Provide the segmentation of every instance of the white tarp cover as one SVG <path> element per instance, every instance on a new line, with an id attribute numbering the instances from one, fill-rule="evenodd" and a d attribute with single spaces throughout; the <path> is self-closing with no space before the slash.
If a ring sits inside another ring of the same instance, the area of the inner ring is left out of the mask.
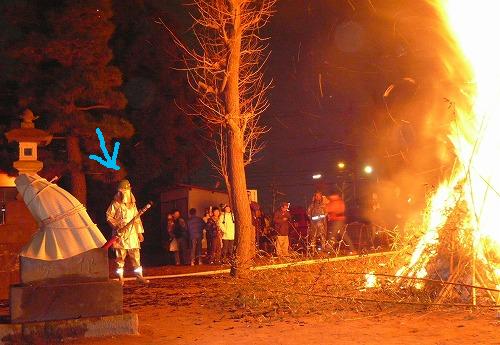
<path id="1" fill-rule="evenodd" d="M 104 237 L 96 225 L 92 221 L 86 211 L 85 207 L 70 193 L 58 186 L 35 174 L 21 174 L 16 178 L 15 183 L 18 190 L 31 213 L 39 225 L 39 229 L 33 236 L 31 240 L 22 250 L 20 256 L 49 261 L 69 258 L 89 250 L 100 247 L 106 242 Z"/>

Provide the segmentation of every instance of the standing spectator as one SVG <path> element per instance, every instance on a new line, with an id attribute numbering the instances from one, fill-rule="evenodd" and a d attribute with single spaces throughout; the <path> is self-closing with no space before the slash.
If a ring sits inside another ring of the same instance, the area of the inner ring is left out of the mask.
<path id="1" fill-rule="evenodd" d="M 189 218 L 187 222 L 187 227 L 189 235 L 191 252 L 190 261 L 191 266 L 195 266 L 194 265 L 196 261 L 200 266 L 202 262 L 201 258 L 202 250 L 202 245 L 203 231 L 205 227 L 205 223 L 202 218 L 196 216 L 196 212 L 197 212 L 195 208 L 191 208 L 189 211 Z"/>
<path id="2" fill-rule="evenodd" d="M 167 216 L 167 233 L 169 241 L 168 242 L 168 248 L 169 252 L 174 253 L 174 257 L 175 263 L 176 265 L 180 265 L 179 249 L 177 240 L 176 239 L 174 233 L 175 224 L 173 215 L 170 212 Z"/>
<path id="3" fill-rule="evenodd" d="M 202 218 L 205 223 L 207 223 L 209 218 L 211 217 L 212 213 L 212 207 L 208 208 L 206 208 L 204 212 L 204 214 Z"/>
<path id="4" fill-rule="evenodd" d="M 276 244 L 276 251 L 278 257 L 286 257 L 290 254 L 288 252 L 289 244 L 289 237 L 288 239 L 289 231 L 289 222 L 291 217 L 288 210 L 289 204 L 287 203 L 282 203 L 280 209 L 275 212 L 273 220 L 275 225 L 275 229 L 277 233 Z"/>
<path id="5" fill-rule="evenodd" d="M 260 234 L 260 245 L 263 251 L 267 254 L 272 255 L 273 250 L 274 246 L 273 243 L 273 239 L 272 218 L 271 220 L 269 216 L 266 216 L 263 211 L 261 217 L 263 224 L 263 228 L 261 233 Z"/>
<path id="6" fill-rule="evenodd" d="M 220 210 L 216 207 L 212 209 L 212 213 L 211 217 L 207 220 L 206 229 L 207 239 L 208 261 L 211 264 L 219 264 L 221 259 L 222 243 L 222 231 L 219 226 Z"/>
<path id="7" fill-rule="evenodd" d="M 189 258 L 189 237 L 185 220 L 181 216 L 180 210 L 173 210 L 174 226 L 174 235 L 178 245 L 179 256 L 180 258 L 180 263 L 184 265 L 188 264 Z"/>
<path id="8" fill-rule="evenodd" d="M 211 246 L 212 244 L 210 240 L 207 232 L 207 228 L 206 226 L 208 222 L 212 215 L 212 207 L 205 209 L 204 215 L 202 218 L 205 224 L 204 239 L 205 237 L 206 245 L 206 256 L 208 259 L 209 255 L 209 254 L 212 250 Z"/>
<path id="9" fill-rule="evenodd" d="M 222 260 L 224 264 L 231 260 L 233 251 L 234 240 L 235 236 L 235 225 L 233 215 L 229 206 L 225 205 L 223 208 L 223 212 L 219 218 L 219 226 L 222 231 L 222 240 L 223 244 L 222 249 Z"/>
<path id="10" fill-rule="evenodd" d="M 253 224 L 255 228 L 255 239 L 257 251 L 258 253 L 260 250 L 260 246 L 262 238 L 264 235 L 266 223 L 265 225 L 265 217 L 261 209 L 260 208 L 255 210 L 255 214 L 253 218 Z"/>
<path id="11" fill-rule="evenodd" d="M 345 213 L 345 204 L 344 202 L 338 193 L 334 193 L 329 196 L 329 202 L 326 207 L 328 214 L 328 231 L 329 239 L 336 239 L 340 244 L 344 243 L 349 253 L 352 253 L 354 249 L 353 244 L 347 231 L 345 220 L 346 220 Z"/>
<path id="12" fill-rule="evenodd" d="M 256 213 L 259 209 L 260 211 L 260 206 L 256 201 L 252 200 L 251 192 L 247 190 L 247 195 L 249 202 L 252 220 L 254 235 L 255 240 L 254 247 L 258 250 L 259 243 L 259 239 L 256 222 Z"/>
<path id="13" fill-rule="evenodd" d="M 312 248 L 313 253 L 315 253 L 317 249 L 317 241 L 319 238 L 321 245 L 321 249 L 324 250 L 325 248 L 326 226 L 326 205 L 328 201 L 325 196 L 324 197 L 320 191 L 316 191 L 313 197 L 312 203 L 310 205 L 307 212 L 310 220 L 311 221 L 309 231 L 309 244 Z"/>

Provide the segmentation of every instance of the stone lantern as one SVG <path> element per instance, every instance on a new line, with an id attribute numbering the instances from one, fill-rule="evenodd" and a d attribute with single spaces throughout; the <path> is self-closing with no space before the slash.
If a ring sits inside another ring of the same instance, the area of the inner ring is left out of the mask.
<path id="1" fill-rule="evenodd" d="M 31 174 L 39 172 L 43 167 L 43 163 L 38 161 L 37 150 L 38 146 L 46 146 L 51 142 L 52 136 L 48 132 L 35 128 L 33 121 L 37 119 L 37 118 L 30 109 L 26 109 L 21 116 L 22 121 L 21 128 L 16 128 L 11 130 L 5 134 L 9 142 L 15 141 L 19 143 L 19 160 L 12 165 L 17 169 L 20 174 L 24 173 Z"/>
<path id="2" fill-rule="evenodd" d="M 138 315 L 131 313 L 123 313 L 123 288 L 120 282 L 109 279 L 108 249 L 100 247 L 106 241 L 79 201 L 62 188 L 37 175 L 44 164 L 38 160 L 37 147 L 49 144 L 53 136 L 35 127 L 33 121 L 37 118 L 29 108 L 23 112 L 21 127 L 13 129 L 5 134 L 9 142 L 15 141 L 19 143 L 19 159 L 13 164 L 20 174 L 15 181 L 17 191 L 22 194 L 19 198 L 8 203 L 9 215 L 8 222 L 2 226 L 3 233 L 9 236 L 0 236 L 0 249 L 9 248 L 15 255 L 13 261 L 18 261 L 16 276 L 10 274 L 4 281 L 15 283 L 8 286 L 2 283 L 0 271 L 0 291 L 5 293 L 0 298 L 9 298 L 10 323 L 0 324 L 0 343 L 7 338 L 31 343 L 40 342 L 60 343 L 62 337 L 88 337 L 138 333 Z M 8 239 L 7 246 L 1 243 Z"/>

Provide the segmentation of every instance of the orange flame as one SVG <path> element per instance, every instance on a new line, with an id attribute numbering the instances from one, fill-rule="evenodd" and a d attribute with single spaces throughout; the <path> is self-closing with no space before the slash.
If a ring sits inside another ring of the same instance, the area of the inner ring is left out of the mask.
<path id="1" fill-rule="evenodd" d="M 380 285 L 377 279 L 377 277 L 374 273 L 376 272 L 374 271 L 370 271 L 369 273 L 365 274 L 365 283 L 364 287 L 366 288 L 370 288 L 377 287 Z"/>
<path id="2" fill-rule="evenodd" d="M 458 55 L 447 58 L 444 62 L 452 79 L 458 83 L 464 98 L 455 104 L 455 120 L 450 127 L 449 139 L 453 145 L 458 162 L 450 178 L 442 183 L 429 202 L 424 225 L 426 232 L 418 244 L 408 265 L 400 269 L 397 274 L 424 278 L 427 274 L 425 268 L 428 261 L 436 254 L 432 248 L 439 240 L 438 230 L 447 222 L 447 211 L 455 207 L 460 197 L 465 199 L 469 214 L 463 225 L 471 230 L 477 258 L 486 263 L 485 248 L 500 253 L 500 164 L 497 160 L 500 150 L 500 42 L 498 38 L 500 31 L 500 1 L 484 0 L 469 1 L 455 0 L 432 1 L 432 3 L 453 38 L 450 42 L 452 50 Z M 499 263 L 488 262 L 499 277 Z M 459 66 L 455 63 L 461 59 Z M 461 188 L 461 192 L 456 189 Z"/>

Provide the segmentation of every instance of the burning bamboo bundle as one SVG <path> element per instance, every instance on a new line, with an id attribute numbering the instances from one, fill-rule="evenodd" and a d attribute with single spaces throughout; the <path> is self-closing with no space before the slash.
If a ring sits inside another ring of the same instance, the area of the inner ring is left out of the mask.
<path id="1" fill-rule="evenodd" d="M 477 287 L 483 287 L 487 298 L 496 304 L 500 298 L 500 237 L 498 229 L 498 211 L 500 207 L 500 168 L 493 158 L 500 147 L 500 64 L 500 47 L 493 38 L 500 28 L 497 16 L 500 12 L 500 3 L 484 0 L 472 3 L 452 0 L 432 2 L 444 25 L 444 31 L 449 34 L 450 49 L 455 55 L 446 57 L 443 62 L 449 65 L 450 80 L 455 81 L 463 96 L 453 108 L 454 120 L 451 124 L 448 137 L 453 146 L 457 160 L 449 178 L 441 184 L 429 202 L 423 225 L 424 233 L 407 263 L 395 275 L 402 277 L 396 280 L 398 286 L 428 290 L 438 304 L 446 300 L 469 299 L 474 305 L 482 295 L 477 295 Z M 429 278 L 449 283 L 444 285 L 426 284 L 422 281 L 402 280 L 403 277 Z"/>

